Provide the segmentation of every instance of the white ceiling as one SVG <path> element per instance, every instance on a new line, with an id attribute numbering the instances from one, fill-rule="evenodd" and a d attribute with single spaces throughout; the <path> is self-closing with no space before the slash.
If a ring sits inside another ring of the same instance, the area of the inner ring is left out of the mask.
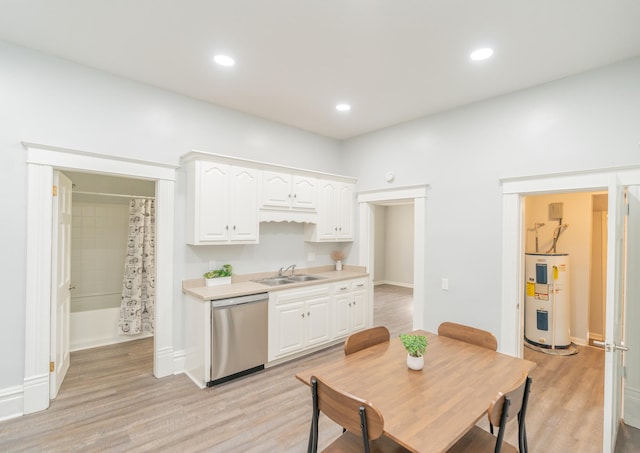
<path id="1" fill-rule="evenodd" d="M 0 39 L 29 47 L 121 76 L 330 137 L 344 139 L 412 119 L 514 91 L 640 55 L 640 0 L 189 0 L 0 0 Z M 496 50 L 492 59 L 473 63 L 468 56 L 473 49 L 489 46 Z M 237 59 L 235 68 L 222 68 L 211 62 L 214 53 L 225 53 Z M 352 104 L 351 113 L 337 113 L 334 108 L 339 101 Z"/>

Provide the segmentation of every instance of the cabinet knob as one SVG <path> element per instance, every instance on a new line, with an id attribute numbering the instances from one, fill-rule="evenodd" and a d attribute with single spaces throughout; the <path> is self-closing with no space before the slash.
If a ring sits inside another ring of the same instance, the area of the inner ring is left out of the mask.
<path id="1" fill-rule="evenodd" d="M 229 226 L 227 225 L 226 224 L 225 228 L 228 232 L 229 229 Z"/>
<path id="2" fill-rule="evenodd" d="M 288 197 L 289 199 L 292 198 L 291 194 L 288 194 Z"/>
<path id="3" fill-rule="evenodd" d="M 236 228 L 236 225 L 233 225 L 233 229 L 235 232 Z"/>
<path id="4" fill-rule="evenodd" d="M 305 316 L 305 314 L 303 313 L 301 315 L 303 319 Z"/>
<path id="5" fill-rule="evenodd" d="M 297 198 L 297 194 L 294 194 L 294 198 Z"/>
<path id="6" fill-rule="evenodd" d="M 352 304 L 350 303 L 348 305 L 350 308 Z"/>
<path id="7" fill-rule="evenodd" d="M 356 305 L 356 301 L 354 301 L 353 303 L 354 307 Z"/>
<path id="8" fill-rule="evenodd" d="M 310 316 L 310 312 L 307 312 L 307 316 Z"/>

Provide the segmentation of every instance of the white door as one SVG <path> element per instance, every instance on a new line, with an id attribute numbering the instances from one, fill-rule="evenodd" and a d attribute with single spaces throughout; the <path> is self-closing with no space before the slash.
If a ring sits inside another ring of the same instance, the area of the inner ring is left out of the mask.
<path id="1" fill-rule="evenodd" d="M 68 178 L 56 170 L 54 176 L 53 202 L 52 267 L 51 322 L 50 361 L 50 398 L 54 399 L 57 395 L 70 364 L 69 349 L 70 292 L 72 288 L 70 280 L 71 229 L 72 215 L 71 209 L 72 193 L 72 183 Z"/>
<path id="2" fill-rule="evenodd" d="M 605 363 L 603 453 L 615 451 L 615 445 L 619 423 L 622 418 L 621 394 L 623 387 L 622 359 L 624 343 L 624 304 L 625 300 L 624 283 L 626 273 L 625 264 L 625 237 L 626 211 L 625 188 L 617 185 L 609 188 L 609 222 L 608 229 L 610 233 L 608 242 L 606 310 L 605 331 Z"/>
<path id="3" fill-rule="evenodd" d="M 624 354 L 624 364 L 625 370 L 623 411 L 625 424 L 635 427 L 640 429 L 640 330 L 636 327 L 640 317 L 640 186 L 632 186 L 628 188 L 627 197 L 629 208 L 627 220 L 626 248 L 627 252 L 627 271 L 625 299 L 625 341 L 630 350 Z"/>

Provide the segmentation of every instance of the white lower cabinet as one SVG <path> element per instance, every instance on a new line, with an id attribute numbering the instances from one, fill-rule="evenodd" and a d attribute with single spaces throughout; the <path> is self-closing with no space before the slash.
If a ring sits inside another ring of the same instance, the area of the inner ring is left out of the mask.
<path id="1" fill-rule="evenodd" d="M 268 358 L 270 362 L 339 340 L 353 332 L 364 329 L 367 325 L 368 292 L 366 279 L 352 279 L 331 284 L 315 285 L 302 288 L 269 292 L 269 331 Z"/>
<path id="2" fill-rule="evenodd" d="M 280 358 L 327 342 L 331 340 L 330 285 L 315 285 L 304 288 L 271 292 L 269 299 L 269 362 Z"/>
<path id="3" fill-rule="evenodd" d="M 335 314 L 334 319 L 334 337 L 343 337 L 348 335 L 353 332 L 366 328 L 367 312 L 367 287 L 365 278 L 337 283 L 334 286 L 334 306 Z"/>

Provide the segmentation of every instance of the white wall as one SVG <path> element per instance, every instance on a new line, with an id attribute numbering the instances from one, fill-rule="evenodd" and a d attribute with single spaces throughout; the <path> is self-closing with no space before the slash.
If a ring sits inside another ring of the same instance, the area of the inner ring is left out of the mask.
<path id="1" fill-rule="evenodd" d="M 0 194 L 2 205 L 0 212 L 0 247 L 4 258 L 0 264 L 0 282 L 5 291 L 0 310 L 0 389 L 21 386 L 24 378 L 24 362 L 26 214 L 26 174 L 25 153 L 19 142 L 23 141 L 178 165 L 180 155 L 194 149 L 339 174 L 344 173 L 340 163 L 340 145 L 337 141 L 181 96 L 8 44 L 0 42 L 0 162 L 4 178 Z M 184 177 L 180 173 L 176 182 L 175 225 L 174 350 L 182 349 L 183 342 L 181 279 L 199 276 L 193 272 L 203 268 L 193 263 L 194 259 L 217 259 L 218 249 L 194 251 L 184 244 Z M 287 261 L 306 261 L 305 245 L 300 242 L 304 234 L 289 238 L 274 232 L 270 238 L 268 227 L 265 234 L 265 247 L 255 251 L 246 251 L 234 264 L 238 273 L 275 265 L 272 251 L 282 251 L 295 240 L 294 253 L 289 252 L 282 257 Z M 316 264 L 332 264 L 324 247 L 318 247 Z"/>
<path id="2" fill-rule="evenodd" d="M 589 304 L 592 216 L 592 193 L 585 192 L 581 193 L 567 193 L 526 197 L 525 204 L 526 252 L 535 252 L 535 232 L 531 231 L 535 222 L 546 223 L 539 230 L 539 252 L 544 253 L 552 247 L 554 230 L 558 226 L 558 221 L 549 219 L 549 203 L 563 203 L 563 215 L 562 222 L 569 225 L 567 229 L 562 232 L 557 243 L 556 252 L 561 253 L 568 253 L 570 274 L 569 288 L 570 300 L 570 329 L 572 340 L 578 344 L 587 344 L 589 328 Z"/>
<path id="3" fill-rule="evenodd" d="M 375 249 L 374 266 L 374 283 L 384 283 L 408 287 L 413 287 L 414 233 L 414 205 L 406 205 L 375 205 L 374 226 L 374 245 Z"/>
<path id="4" fill-rule="evenodd" d="M 638 117 L 640 113 L 640 58 L 597 70 L 403 124 L 345 141 L 343 170 L 359 177 L 357 190 L 381 190 L 389 187 L 384 178 L 386 171 L 394 171 L 396 178 L 392 185 L 396 187 L 428 184 L 426 240 L 427 244 L 424 326 L 433 332 L 441 321 L 450 320 L 477 326 L 491 331 L 500 336 L 502 217 L 501 178 L 640 164 Z M 449 278 L 449 291 L 440 290 L 441 277 Z"/>
<path id="5" fill-rule="evenodd" d="M 411 205 L 404 205 L 390 206 L 386 207 L 385 230 L 385 280 L 389 283 L 404 286 L 412 287 L 413 283 L 413 263 L 414 255 L 413 251 L 414 225 L 414 207 L 412 203 Z"/>

